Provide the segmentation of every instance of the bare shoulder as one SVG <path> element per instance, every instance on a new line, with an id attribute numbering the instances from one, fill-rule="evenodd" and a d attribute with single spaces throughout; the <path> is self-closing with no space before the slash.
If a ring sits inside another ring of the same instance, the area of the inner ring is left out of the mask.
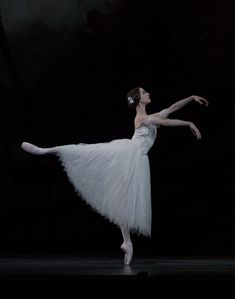
<path id="1" fill-rule="evenodd" d="M 137 116 L 134 121 L 135 128 L 139 128 L 140 127 L 147 122 L 148 116 L 148 115 L 144 116 Z"/>
<path id="2" fill-rule="evenodd" d="M 164 109 L 160 111 L 152 114 L 150 116 L 154 118 L 165 119 L 168 117 L 169 113 L 168 109 Z"/>
<path id="3" fill-rule="evenodd" d="M 160 113 L 158 111 L 157 113 L 153 113 L 146 116 L 143 120 L 145 122 L 150 123 L 148 122 L 153 122 L 157 119 L 160 119 L 161 117 Z"/>
<path id="4" fill-rule="evenodd" d="M 140 127 L 144 124 L 146 125 L 150 124 L 154 124 L 163 125 L 166 118 L 167 118 L 167 114 L 163 109 L 162 111 L 155 113 L 147 115 L 141 116 L 136 117 L 134 123 L 135 124 L 135 128 L 139 128 Z"/>
<path id="5" fill-rule="evenodd" d="M 159 113 L 155 113 L 147 115 L 143 121 L 143 123 L 147 124 L 151 124 L 164 125 L 166 120 L 165 120 L 166 118 L 161 115 L 161 112 L 157 112 Z"/>

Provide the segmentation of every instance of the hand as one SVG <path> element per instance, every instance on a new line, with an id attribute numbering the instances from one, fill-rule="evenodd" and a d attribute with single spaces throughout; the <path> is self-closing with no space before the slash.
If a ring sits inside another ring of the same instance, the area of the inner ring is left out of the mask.
<path id="1" fill-rule="evenodd" d="M 201 139 L 201 134 L 197 127 L 192 123 L 189 124 L 191 130 L 196 137 L 197 139 Z"/>
<path id="2" fill-rule="evenodd" d="M 193 100 L 201 104 L 205 104 L 205 106 L 208 106 L 209 104 L 209 102 L 205 99 L 199 96 L 194 95 L 192 96 L 191 96 Z"/>

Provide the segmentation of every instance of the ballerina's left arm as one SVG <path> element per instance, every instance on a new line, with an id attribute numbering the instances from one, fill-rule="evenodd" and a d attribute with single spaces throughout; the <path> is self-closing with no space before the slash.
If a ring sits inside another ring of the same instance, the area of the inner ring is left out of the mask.
<path id="1" fill-rule="evenodd" d="M 192 132 L 196 137 L 197 139 L 201 139 L 201 134 L 200 132 L 193 122 L 176 119 L 172 119 L 166 118 L 165 119 L 161 118 L 156 113 L 154 114 L 147 115 L 142 119 L 142 123 L 145 124 L 155 124 L 159 126 L 169 126 L 173 127 L 178 126 L 186 126 L 190 128 Z"/>
<path id="2" fill-rule="evenodd" d="M 157 116 L 163 119 L 167 118 L 170 114 L 180 109 L 190 102 L 193 101 L 195 101 L 206 106 L 210 105 L 209 104 L 209 102 L 205 99 L 202 97 L 195 95 L 193 95 L 189 97 L 176 102 L 169 107 L 160 111 L 161 112 L 156 113 L 156 117 Z"/>

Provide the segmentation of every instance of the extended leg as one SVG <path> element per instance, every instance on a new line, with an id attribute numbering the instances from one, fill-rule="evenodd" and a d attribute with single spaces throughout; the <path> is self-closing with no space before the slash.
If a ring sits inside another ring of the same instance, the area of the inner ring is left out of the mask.
<path id="1" fill-rule="evenodd" d="M 131 261 L 133 254 L 133 246 L 131 240 L 130 234 L 130 230 L 125 226 L 121 226 L 121 230 L 123 237 L 124 242 L 123 243 L 121 246 L 121 248 L 125 253 L 124 261 L 125 265 L 129 265 Z"/>
<path id="2" fill-rule="evenodd" d="M 51 154 L 57 154 L 62 146 L 58 146 L 51 148 L 41 148 L 37 146 L 27 142 L 23 142 L 21 145 L 21 148 L 27 152 L 31 153 L 32 154 L 38 155 Z"/>

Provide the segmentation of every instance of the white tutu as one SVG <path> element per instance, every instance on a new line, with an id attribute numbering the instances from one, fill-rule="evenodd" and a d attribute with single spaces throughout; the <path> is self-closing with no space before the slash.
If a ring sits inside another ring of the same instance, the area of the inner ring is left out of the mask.
<path id="1" fill-rule="evenodd" d="M 147 153 L 156 138 L 156 127 L 152 125 L 144 125 L 136 130 L 132 139 L 119 139 L 104 143 L 88 144 L 80 143 L 76 145 L 66 145 L 61 147 L 57 153 L 70 181 L 73 185 L 79 196 L 87 202 L 93 209 L 118 226 L 125 225 L 133 232 L 141 233 L 146 236 L 151 236 L 151 199 L 150 168 Z"/>

